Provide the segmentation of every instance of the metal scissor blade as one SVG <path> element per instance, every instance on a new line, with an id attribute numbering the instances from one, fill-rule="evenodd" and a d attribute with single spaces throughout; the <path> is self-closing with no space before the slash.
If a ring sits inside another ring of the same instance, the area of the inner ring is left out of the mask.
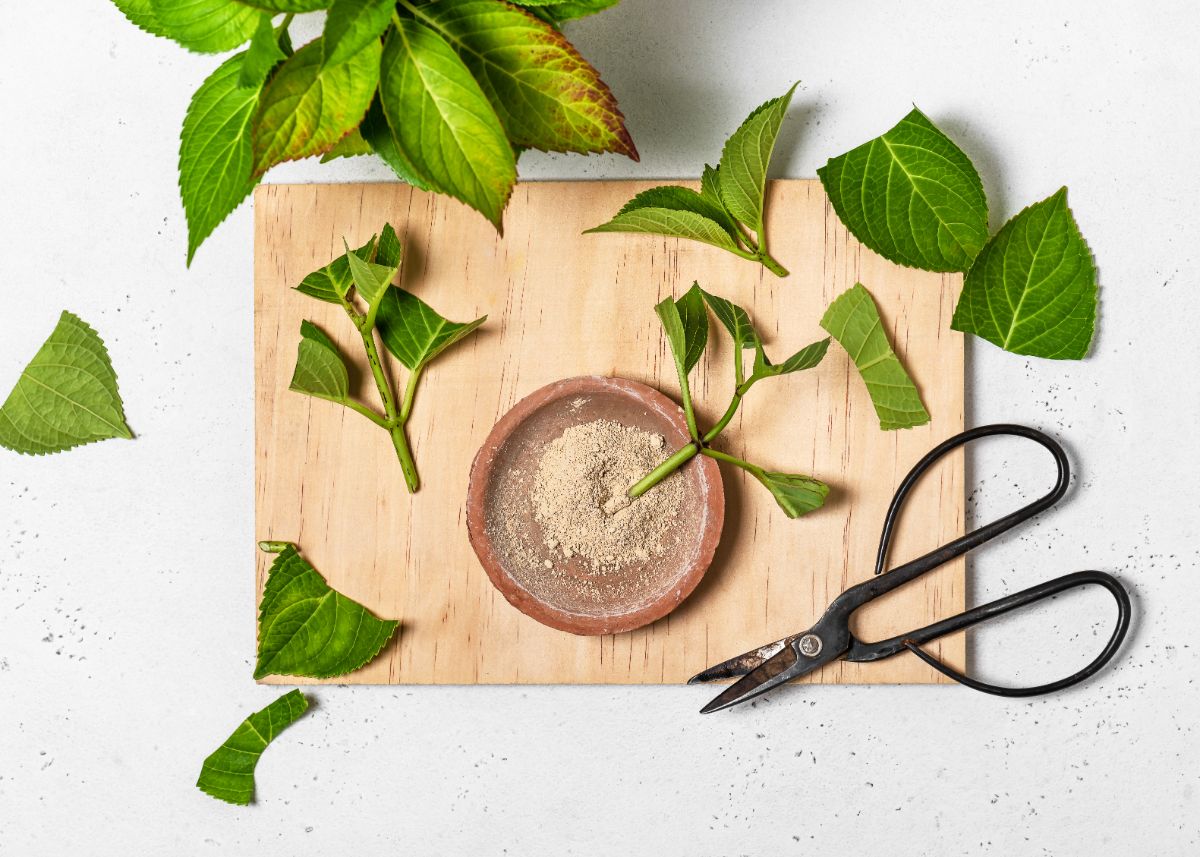
<path id="1" fill-rule="evenodd" d="M 713 699 L 700 710 L 701 715 L 724 709 L 749 700 L 811 669 L 808 663 L 803 664 L 799 663 L 799 657 L 791 646 L 786 646 L 777 654 L 764 662 Z"/>
<path id="2" fill-rule="evenodd" d="M 783 650 L 796 637 L 793 635 L 749 651 L 706 669 L 690 678 L 687 683 L 693 684 L 737 678 L 746 675 Z"/>

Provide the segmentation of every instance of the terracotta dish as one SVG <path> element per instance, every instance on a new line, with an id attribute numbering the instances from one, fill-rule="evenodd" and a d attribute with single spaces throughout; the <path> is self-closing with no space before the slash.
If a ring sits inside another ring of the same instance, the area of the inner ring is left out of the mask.
<path id="1" fill-rule="evenodd" d="M 662 435 L 669 449 L 675 450 L 689 441 L 683 410 L 663 394 L 643 384 L 620 378 L 585 376 L 560 381 L 539 389 L 522 400 L 497 422 L 478 453 L 472 466 L 467 502 L 467 522 L 470 541 L 493 585 L 520 611 L 546 625 L 576 634 L 597 635 L 630 631 L 660 619 L 676 608 L 694 589 L 710 565 L 720 537 L 724 514 L 724 495 L 719 469 L 714 459 L 696 456 L 672 477 L 688 480 L 673 530 L 681 539 L 677 547 L 616 572 L 637 584 L 606 586 L 601 597 L 581 598 L 568 586 L 548 584 L 537 563 L 521 562 L 506 554 L 502 539 L 491 532 L 499 497 L 512 473 L 534 473 L 545 446 L 570 426 L 603 418 Z M 531 503 L 522 506 L 521 526 L 529 529 L 531 543 L 542 544 L 541 531 Z M 587 563 L 578 556 L 566 561 L 563 575 L 582 579 L 591 573 Z"/>

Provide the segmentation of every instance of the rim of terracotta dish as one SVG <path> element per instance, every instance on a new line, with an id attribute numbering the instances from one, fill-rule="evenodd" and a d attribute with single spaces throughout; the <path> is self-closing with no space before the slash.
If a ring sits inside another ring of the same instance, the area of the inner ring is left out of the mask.
<path id="1" fill-rule="evenodd" d="M 697 456 L 685 466 L 698 468 L 702 487 L 702 516 L 700 541 L 694 558 L 662 596 L 636 610 L 623 614 L 600 616 L 567 612 L 547 603 L 520 586 L 503 565 L 486 531 L 486 501 L 497 455 L 514 432 L 527 418 L 557 399 L 597 393 L 626 395 L 653 410 L 671 424 L 677 436 L 667 439 L 680 447 L 690 439 L 683 409 L 657 389 L 622 377 L 580 376 L 551 383 L 524 397 L 495 424 L 476 456 L 471 468 L 466 507 L 468 535 L 471 545 L 493 585 L 522 613 L 548 626 L 579 635 L 600 635 L 621 633 L 640 628 L 668 615 L 692 593 L 711 564 L 723 529 L 725 504 L 722 480 L 717 462 L 706 456 Z"/>

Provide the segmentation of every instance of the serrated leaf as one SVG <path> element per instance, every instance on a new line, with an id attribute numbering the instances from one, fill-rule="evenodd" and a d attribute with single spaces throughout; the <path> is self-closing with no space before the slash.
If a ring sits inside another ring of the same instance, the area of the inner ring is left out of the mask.
<path id="1" fill-rule="evenodd" d="M 301 339 L 298 345 L 297 360 L 289 390 L 339 403 L 344 405 L 349 397 L 349 383 L 348 372 L 344 359 L 336 345 L 325 333 L 306 319 L 301 325 Z"/>
<path id="2" fill-rule="evenodd" d="M 736 220 L 725 206 L 720 194 L 719 183 L 719 166 L 715 168 L 705 164 L 702 174 L 700 195 L 712 205 L 720 214 L 713 218 L 719 222 L 730 234 L 741 238 L 741 233 Z"/>
<path id="3" fill-rule="evenodd" d="M 347 60 L 370 43 L 379 39 L 390 23 L 392 14 L 395 10 L 395 0 L 335 0 L 329 10 L 324 27 L 324 65 L 335 65 Z"/>
<path id="4" fill-rule="evenodd" d="M 364 138 L 370 146 L 401 180 L 421 190 L 430 190 L 430 183 L 418 174 L 416 167 L 408 160 L 401 146 L 398 136 L 384 115 L 378 95 L 372 103 L 360 128 Z"/>
<path id="5" fill-rule="evenodd" d="M 966 271 L 987 240 L 987 204 L 980 178 L 969 158 L 916 108 L 887 133 L 831 160 L 817 171 L 836 213 L 852 234 L 868 248 L 899 264 L 931 271 Z"/>
<path id="6" fill-rule="evenodd" d="M 789 519 L 794 519 L 822 507 L 829 493 L 828 485 L 809 476 L 761 471 L 753 473 L 771 492 L 777 503 Z"/>
<path id="7" fill-rule="evenodd" d="M 376 264 L 393 270 L 398 270 L 402 262 L 402 246 L 398 235 L 390 223 L 385 223 L 379 237 L 373 260 Z M 370 258 L 366 255 L 361 258 Z"/>
<path id="8" fill-rule="evenodd" d="M 168 36 L 154 12 L 152 0 L 113 0 L 114 4 L 130 22 L 139 28 L 151 34 L 158 36 Z"/>
<path id="9" fill-rule="evenodd" d="M 377 42 L 369 45 L 342 64 L 322 68 L 323 42 L 318 38 L 303 47 L 280 66 L 263 92 L 252 130 L 255 174 L 260 174 L 276 164 L 326 152 L 360 124 L 373 96 L 378 79 L 380 48 Z"/>
<path id="10" fill-rule="evenodd" d="M 299 690 L 292 690 L 246 718 L 222 745 L 205 759 L 196 785 L 200 790 L 217 799 L 239 805 L 247 805 L 253 800 L 255 788 L 254 772 L 262 753 L 283 729 L 295 722 L 308 708 L 307 700 Z"/>
<path id="11" fill-rule="evenodd" d="M 928 423 L 930 418 L 910 377 L 894 352 L 883 329 L 877 306 L 870 294 L 860 283 L 833 300 L 819 324 L 840 343 L 850 355 L 864 381 L 883 430 L 915 427 Z"/>
<path id="12" fill-rule="evenodd" d="M 251 39 L 258 25 L 261 11 L 231 0 L 152 0 L 150 7 L 163 33 L 189 50 L 206 53 L 217 53 L 234 49 Z"/>
<path id="13" fill-rule="evenodd" d="M 568 21 L 588 16 L 603 11 L 616 5 L 621 0 L 512 0 L 519 6 L 530 7 L 530 11 L 556 25 Z"/>
<path id="14" fill-rule="evenodd" d="M 701 289 L 704 300 L 717 318 L 729 333 L 736 347 L 740 349 L 754 349 L 760 346 L 760 339 L 747 312 L 741 307 L 726 299 Z"/>
<path id="15" fill-rule="evenodd" d="M 436 29 L 461 57 L 491 103 L 511 143 L 545 151 L 588 153 L 615 152 L 639 159 L 615 98 L 598 73 L 559 31 L 526 11 L 495 0 L 469 0 L 453 3 L 435 3 L 417 8 L 415 15 Z"/>
<path id="16" fill-rule="evenodd" d="M 373 150 L 362 135 L 360 127 L 352 131 L 321 157 L 321 164 L 340 158 L 345 158 L 372 154 Z"/>
<path id="17" fill-rule="evenodd" d="M 344 253 L 325 266 L 307 275 L 295 289 L 309 296 L 331 303 L 338 303 L 349 294 L 353 281 L 346 253 Z M 376 239 L 372 237 L 368 242 L 355 250 L 363 258 L 371 258 L 375 250 Z"/>
<path id="18" fill-rule="evenodd" d="M 259 87 L 243 88 L 239 84 L 245 52 L 227 60 L 202 83 L 192 98 L 181 130 L 179 160 L 179 188 L 188 226 L 188 244 L 187 261 L 189 266 L 199 246 L 212 232 L 249 194 L 258 181 L 252 174 L 253 157 L 250 132 L 251 123 L 259 102 Z"/>
<path id="19" fill-rule="evenodd" d="M 499 228 L 503 211 L 516 179 L 515 156 L 492 106 L 460 57 L 438 33 L 406 17 L 388 32 L 381 65 L 380 101 L 398 151 L 432 189 L 453 196 L 478 210 Z M 412 121 L 412 116 L 420 116 L 422 121 Z"/>
<path id="20" fill-rule="evenodd" d="M 0 446 L 25 454 L 44 454 L 58 452 L 95 441 L 116 437 L 133 438 L 132 433 L 126 424 L 116 376 L 103 342 L 92 328 L 72 313 L 64 311 L 53 331 L 23 371 L 12 391 L 0 409 Z"/>
<path id="21" fill-rule="evenodd" d="M 1009 220 L 982 250 L 965 278 L 963 290 L 951 324 L 952 329 L 975 334 L 1015 354 L 1055 359 L 1083 359 L 1089 350 L 1094 333 L 1097 309 L 1096 271 L 1092 256 L 1067 203 L 1066 187 L 1047 199 L 1030 206 Z"/>
<path id="22" fill-rule="evenodd" d="M 606 223 L 584 230 L 584 234 L 613 232 L 624 233 L 647 233 L 699 241 L 730 251 L 737 249 L 727 231 L 717 222 L 695 212 L 661 208 L 640 208 L 617 215 Z"/>
<path id="23" fill-rule="evenodd" d="M 330 8 L 333 0 L 236 0 L 240 2 L 261 9 L 277 12 L 300 13 L 316 11 Z"/>
<path id="24" fill-rule="evenodd" d="M 708 336 L 708 318 L 702 291 L 695 283 L 679 300 L 667 298 L 654 307 L 665 330 L 670 348 L 682 378 L 686 376 L 698 362 L 706 347 Z"/>
<path id="25" fill-rule="evenodd" d="M 692 190 L 678 186 L 669 185 L 652 188 L 641 192 L 626 203 L 618 213 L 618 216 L 643 209 L 651 208 L 693 212 L 715 222 L 724 229 L 735 244 L 738 240 L 737 225 L 719 203 L 714 204 L 711 200 Z"/>
<path id="26" fill-rule="evenodd" d="M 400 266 L 397 258 L 395 265 L 384 265 L 369 261 L 347 247 L 347 259 L 355 287 L 368 308 L 368 318 L 375 311 Z"/>
<path id="27" fill-rule="evenodd" d="M 388 288 L 380 307 L 376 323 L 383 345 L 410 371 L 418 371 L 445 350 L 471 333 L 487 320 L 486 315 L 464 324 L 448 321 L 416 296 L 398 287 Z"/>
<path id="28" fill-rule="evenodd" d="M 760 239 L 763 231 L 763 211 L 767 170 L 780 127 L 796 86 L 782 96 L 768 101 L 756 108 L 727 141 L 723 148 L 718 175 L 720 196 L 729 212 L 736 218 L 751 228 Z"/>
<path id="29" fill-rule="evenodd" d="M 319 573 L 299 555 L 295 545 L 288 545 L 278 556 L 270 569 L 259 611 L 258 657 L 254 677 L 259 680 L 268 674 L 328 678 L 344 675 L 362 667 L 379 653 L 398 627 L 398 621 L 380 619 L 357 602 L 333 590 Z"/>
<path id="30" fill-rule="evenodd" d="M 261 14 L 258 26 L 243 57 L 238 83 L 240 87 L 260 87 L 275 66 L 288 57 L 280 45 L 280 37 L 273 27 L 270 14 L 265 12 Z"/>

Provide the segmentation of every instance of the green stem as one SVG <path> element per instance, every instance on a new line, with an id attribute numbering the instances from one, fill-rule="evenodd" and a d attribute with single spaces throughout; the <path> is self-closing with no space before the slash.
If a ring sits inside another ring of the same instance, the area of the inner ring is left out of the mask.
<path id="1" fill-rule="evenodd" d="M 265 540 L 257 543 L 260 550 L 266 553 L 280 553 L 290 547 L 294 547 L 294 543 L 286 541 Z"/>
<path id="2" fill-rule="evenodd" d="M 731 402 L 723 416 L 702 438 L 702 443 L 706 445 L 714 440 L 729 424 L 739 407 L 743 397 L 746 393 L 759 378 L 753 375 L 748 380 L 742 381 L 739 377 L 739 382 L 734 392 Z M 740 361 L 740 351 L 738 355 Z"/>
<path id="3" fill-rule="evenodd" d="M 738 458 L 708 447 L 701 449 L 701 453 L 717 460 L 732 464 L 747 471 L 761 479 L 765 473 L 762 468 Z"/>
<path id="4" fill-rule="evenodd" d="M 377 425 L 386 429 L 389 427 L 387 421 L 371 409 L 352 399 L 348 399 L 341 403 L 363 415 Z"/>
<path id="5" fill-rule="evenodd" d="M 403 423 L 374 338 L 374 328 L 368 324 L 366 318 L 362 318 L 356 325 L 362 338 L 367 357 L 384 409 L 387 427 L 401 465 L 407 487 L 410 493 L 414 493 L 419 487 L 419 479 L 409 445 L 403 429 Z"/>
<path id="6" fill-rule="evenodd" d="M 789 274 L 788 270 L 784 267 L 767 252 L 764 245 L 756 258 L 769 271 L 780 277 L 785 277 Z"/>
<path id="7" fill-rule="evenodd" d="M 420 480 L 405 433 L 405 427 L 401 424 L 396 424 L 388 430 L 398 457 L 407 487 L 410 493 L 414 493 L 420 488 Z"/>
<path id="8" fill-rule="evenodd" d="M 698 443 L 690 443 L 674 453 L 631 487 L 626 494 L 633 500 L 641 496 L 668 476 L 697 454 L 700 450 Z"/>
<path id="9" fill-rule="evenodd" d="M 406 385 L 400 411 L 399 419 L 401 424 L 406 424 L 410 416 L 417 387 L 423 365 L 418 364 L 417 368 L 410 372 Z"/>

